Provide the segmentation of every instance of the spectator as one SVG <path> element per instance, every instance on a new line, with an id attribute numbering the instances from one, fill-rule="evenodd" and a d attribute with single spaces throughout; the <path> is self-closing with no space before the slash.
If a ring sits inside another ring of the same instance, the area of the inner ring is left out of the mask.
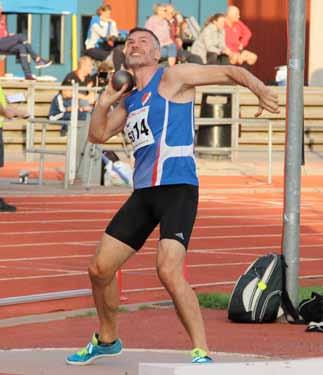
<path id="1" fill-rule="evenodd" d="M 181 26 L 181 34 L 187 38 L 192 40 L 196 40 L 199 35 L 201 31 L 201 28 L 194 16 L 184 16 L 184 18 L 183 22 Z"/>
<path id="2" fill-rule="evenodd" d="M 241 65 L 245 63 L 252 65 L 256 63 L 257 59 L 257 55 L 254 53 L 247 50 L 246 48 L 252 35 L 250 30 L 240 19 L 240 11 L 238 7 L 234 6 L 229 6 L 227 12 L 225 20 L 225 41 L 227 46 L 233 53 L 230 58 L 230 64 L 237 64 Z"/>
<path id="3" fill-rule="evenodd" d="M 175 45 L 176 43 L 177 50 L 179 50 L 182 48 L 183 44 L 182 40 L 180 36 L 180 26 L 183 21 L 183 18 L 181 14 L 176 10 L 172 4 L 169 3 L 165 5 L 165 16 L 170 28 L 170 35 L 172 40 Z"/>
<path id="4" fill-rule="evenodd" d="M 76 82 L 80 86 L 93 87 L 95 84 L 95 79 L 91 74 L 94 68 L 93 61 L 89 56 L 82 56 L 79 60 L 77 69 L 67 74 L 62 82 L 62 86 L 69 86 Z M 49 120 L 55 120 L 70 121 L 71 117 L 72 103 L 72 90 L 67 89 L 65 88 L 58 93 L 53 99 L 50 107 L 49 116 Z M 78 120 L 86 120 L 88 112 L 91 112 L 95 99 L 95 92 L 88 92 L 82 91 L 78 93 L 79 103 L 79 107 Z M 67 132 L 67 126 L 64 124 L 61 129 L 61 135 L 65 136 Z"/>
<path id="5" fill-rule="evenodd" d="M 0 54 L 9 55 L 16 55 L 19 60 L 26 79 L 29 80 L 34 80 L 36 79 L 32 74 L 30 65 L 28 61 L 28 56 L 29 54 L 35 63 L 36 69 L 45 68 L 52 64 L 52 62 L 41 57 L 33 50 L 31 45 L 27 41 L 26 37 L 22 34 L 9 34 L 7 28 L 6 21 L 3 14 L 3 9 L 0 4 Z"/>
<path id="6" fill-rule="evenodd" d="M 94 68 L 93 60 L 88 56 L 81 56 L 78 62 L 78 66 L 76 70 L 71 72 L 66 75 L 61 84 L 64 86 L 72 85 L 73 82 L 77 83 L 81 86 L 91 87 L 95 86 L 95 79 L 93 75 L 92 75 Z M 79 98 L 87 101 L 91 104 L 93 104 L 95 97 L 94 93 L 88 93 L 84 91 L 79 93 Z M 65 95 L 72 97 L 72 93 L 71 90 L 69 95 L 68 93 L 68 89 Z"/>
<path id="7" fill-rule="evenodd" d="M 192 33 L 188 24 L 187 17 L 184 17 L 183 20 L 180 25 L 180 37 L 184 43 L 184 40 L 187 40 L 192 41 L 194 38 Z"/>
<path id="8" fill-rule="evenodd" d="M 166 13 L 166 19 L 169 25 L 171 38 L 173 42 L 176 46 L 177 52 L 177 61 L 181 62 L 185 62 L 187 58 L 187 51 L 184 50 L 184 47 L 188 47 L 186 43 L 184 46 L 184 42 L 181 37 L 181 26 L 184 21 L 184 17 L 176 10 L 172 4 L 165 4 Z"/>
<path id="9" fill-rule="evenodd" d="M 166 7 L 162 4 L 155 4 L 153 8 L 153 15 L 149 17 L 145 24 L 145 27 L 153 32 L 158 38 L 160 43 L 161 49 L 161 59 L 167 59 L 169 66 L 175 65 L 176 61 L 177 52 L 176 45 L 172 39 L 170 30 L 169 25 L 166 19 Z"/>
<path id="10" fill-rule="evenodd" d="M 49 114 L 49 120 L 54 121 L 71 121 L 72 103 L 72 99 L 70 96 L 70 90 L 62 90 L 56 95 L 55 95 L 51 103 Z M 92 112 L 92 106 L 83 102 L 78 108 L 78 120 L 83 121 L 87 119 L 87 113 Z M 66 136 L 68 128 L 68 124 L 62 124 L 60 132 L 61 136 Z"/>
<path id="11" fill-rule="evenodd" d="M 184 16 L 182 21 L 180 24 L 180 29 L 179 31 L 181 40 L 182 40 L 183 45 L 183 49 L 186 50 L 190 49 L 193 43 L 196 39 L 199 34 L 199 32 L 195 34 L 192 30 L 191 24 L 189 18 L 189 17 Z"/>
<path id="12" fill-rule="evenodd" d="M 118 47 L 115 47 L 115 42 L 118 37 L 118 30 L 116 22 L 111 17 L 112 9 L 110 5 L 101 5 L 96 12 L 96 16 L 92 17 L 89 28 L 87 38 L 85 42 L 86 54 L 96 60 L 102 61 L 107 59 L 112 53 L 112 57 L 115 70 L 120 70 L 124 62 L 124 55 L 122 49 Z"/>
<path id="13" fill-rule="evenodd" d="M 0 38 L 5 37 L 9 35 L 8 33 L 7 26 L 6 17 L 3 13 L 3 9 L 1 3 L 0 5 Z"/>
<path id="14" fill-rule="evenodd" d="M 24 118 L 28 117 L 27 113 L 11 105 L 8 105 L 5 95 L 1 87 L 0 88 L 0 167 L 3 167 L 4 163 L 4 154 L 3 131 L 3 118 L 11 119 L 15 117 Z M 5 202 L 4 198 L 0 198 L 0 212 L 16 212 L 16 207 Z"/>
<path id="15" fill-rule="evenodd" d="M 224 30 L 224 25 L 225 17 L 223 13 L 218 13 L 208 18 L 200 34 L 193 44 L 191 50 L 191 55 L 187 59 L 188 62 L 193 62 L 203 64 L 228 64 L 229 62 L 228 57 L 232 54 L 230 50 L 226 47 L 225 41 Z"/>

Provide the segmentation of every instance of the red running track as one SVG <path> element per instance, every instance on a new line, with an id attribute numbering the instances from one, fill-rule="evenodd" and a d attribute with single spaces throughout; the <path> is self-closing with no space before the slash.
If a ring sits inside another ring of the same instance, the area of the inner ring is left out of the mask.
<path id="1" fill-rule="evenodd" d="M 11 197 L 7 200 L 17 205 L 18 211 L 12 214 L 2 214 L 0 220 L 0 298 L 90 288 L 87 273 L 87 265 L 99 241 L 107 223 L 126 198 L 125 195 L 84 195 L 82 196 L 59 196 Z M 197 219 L 191 240 L 187 259 L 189 280 L 197 292 L 208 291 L 231 291 L 235 281 L 253 259 L 261 255 L 273 251 L 281 251 L 283 198 L 282 193 L 272 192 L 255 194 L 245 191 L 241 193 L 225 193 L 202 191 Z M 322 285 L 323 275 L 323 196 L 319 193 L 302 193 L 300 285 Z M 124 303 L 142 303 L 169 298 L 161 286 L 154 269 L 158 234 L 157 229 L 150 237 L 141 251 L 129 261 L 122 271 L 122 294 L 126 299 Z M 0 318 L 93 306 L 91 296 L 86 297 L 1 307 Z"/>

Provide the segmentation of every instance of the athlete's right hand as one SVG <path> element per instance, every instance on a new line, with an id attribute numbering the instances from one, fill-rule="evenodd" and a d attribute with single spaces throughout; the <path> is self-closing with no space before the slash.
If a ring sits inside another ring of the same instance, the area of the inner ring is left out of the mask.
<path id="1" fill-rule="evenodd" d="M 122 96 L 126 93 L 127 88 L 127 84 L 123 85 L 121 89 L 118 91 L 114 90 L 111 83 L 111 79 L 106 87 L 106 88 L 102 93 L 99 98 L 99 104 L 102 106 L 107 108 L 119 101 Z"/>

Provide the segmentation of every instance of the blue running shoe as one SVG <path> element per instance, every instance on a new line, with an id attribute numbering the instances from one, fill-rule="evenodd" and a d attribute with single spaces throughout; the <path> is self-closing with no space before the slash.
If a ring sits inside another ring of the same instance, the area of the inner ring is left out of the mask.
<path id="1" fill-rule="evenodd" d="M 120 339 L 117 339 L 114 344 L 110 345 L 98 345 L 98 334 L 94 333 L 92 337 L 91 341 L 86 347 L 75 353 L 70 355 L 66 359 L 66 363 L 72 365 L 87 365 L 99 358 L 119 355 L 122 351 L 122 343 Z"/>
<path id="2" fill-rule="evenodd" d="M 194 348 L 191 352 L 192 359 L 192 363 L 202 364 L 207 363 L 213 363 L 213 359 L 208 356 L 206 351 L 203 350 L 199 348 Z"/>

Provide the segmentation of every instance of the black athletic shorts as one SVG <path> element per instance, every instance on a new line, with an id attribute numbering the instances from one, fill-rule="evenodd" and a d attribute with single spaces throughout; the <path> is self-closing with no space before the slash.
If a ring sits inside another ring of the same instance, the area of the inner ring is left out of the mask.
<path id="1" fill-rule="evenodd" d="M 160 224 L 160 239 L 175 239 L 184 245 L 185 249 L 187 249 L 196 216 L 198 201 L 198 187 L 193 185 L 181 184 L 177 185 L 166 185 L 135 190 L 129 198 L 116 214 L 106 229 L 106 233 L 126 244 L 137 251 L 142 247 L 146 240 L 157 225 Z"/>

